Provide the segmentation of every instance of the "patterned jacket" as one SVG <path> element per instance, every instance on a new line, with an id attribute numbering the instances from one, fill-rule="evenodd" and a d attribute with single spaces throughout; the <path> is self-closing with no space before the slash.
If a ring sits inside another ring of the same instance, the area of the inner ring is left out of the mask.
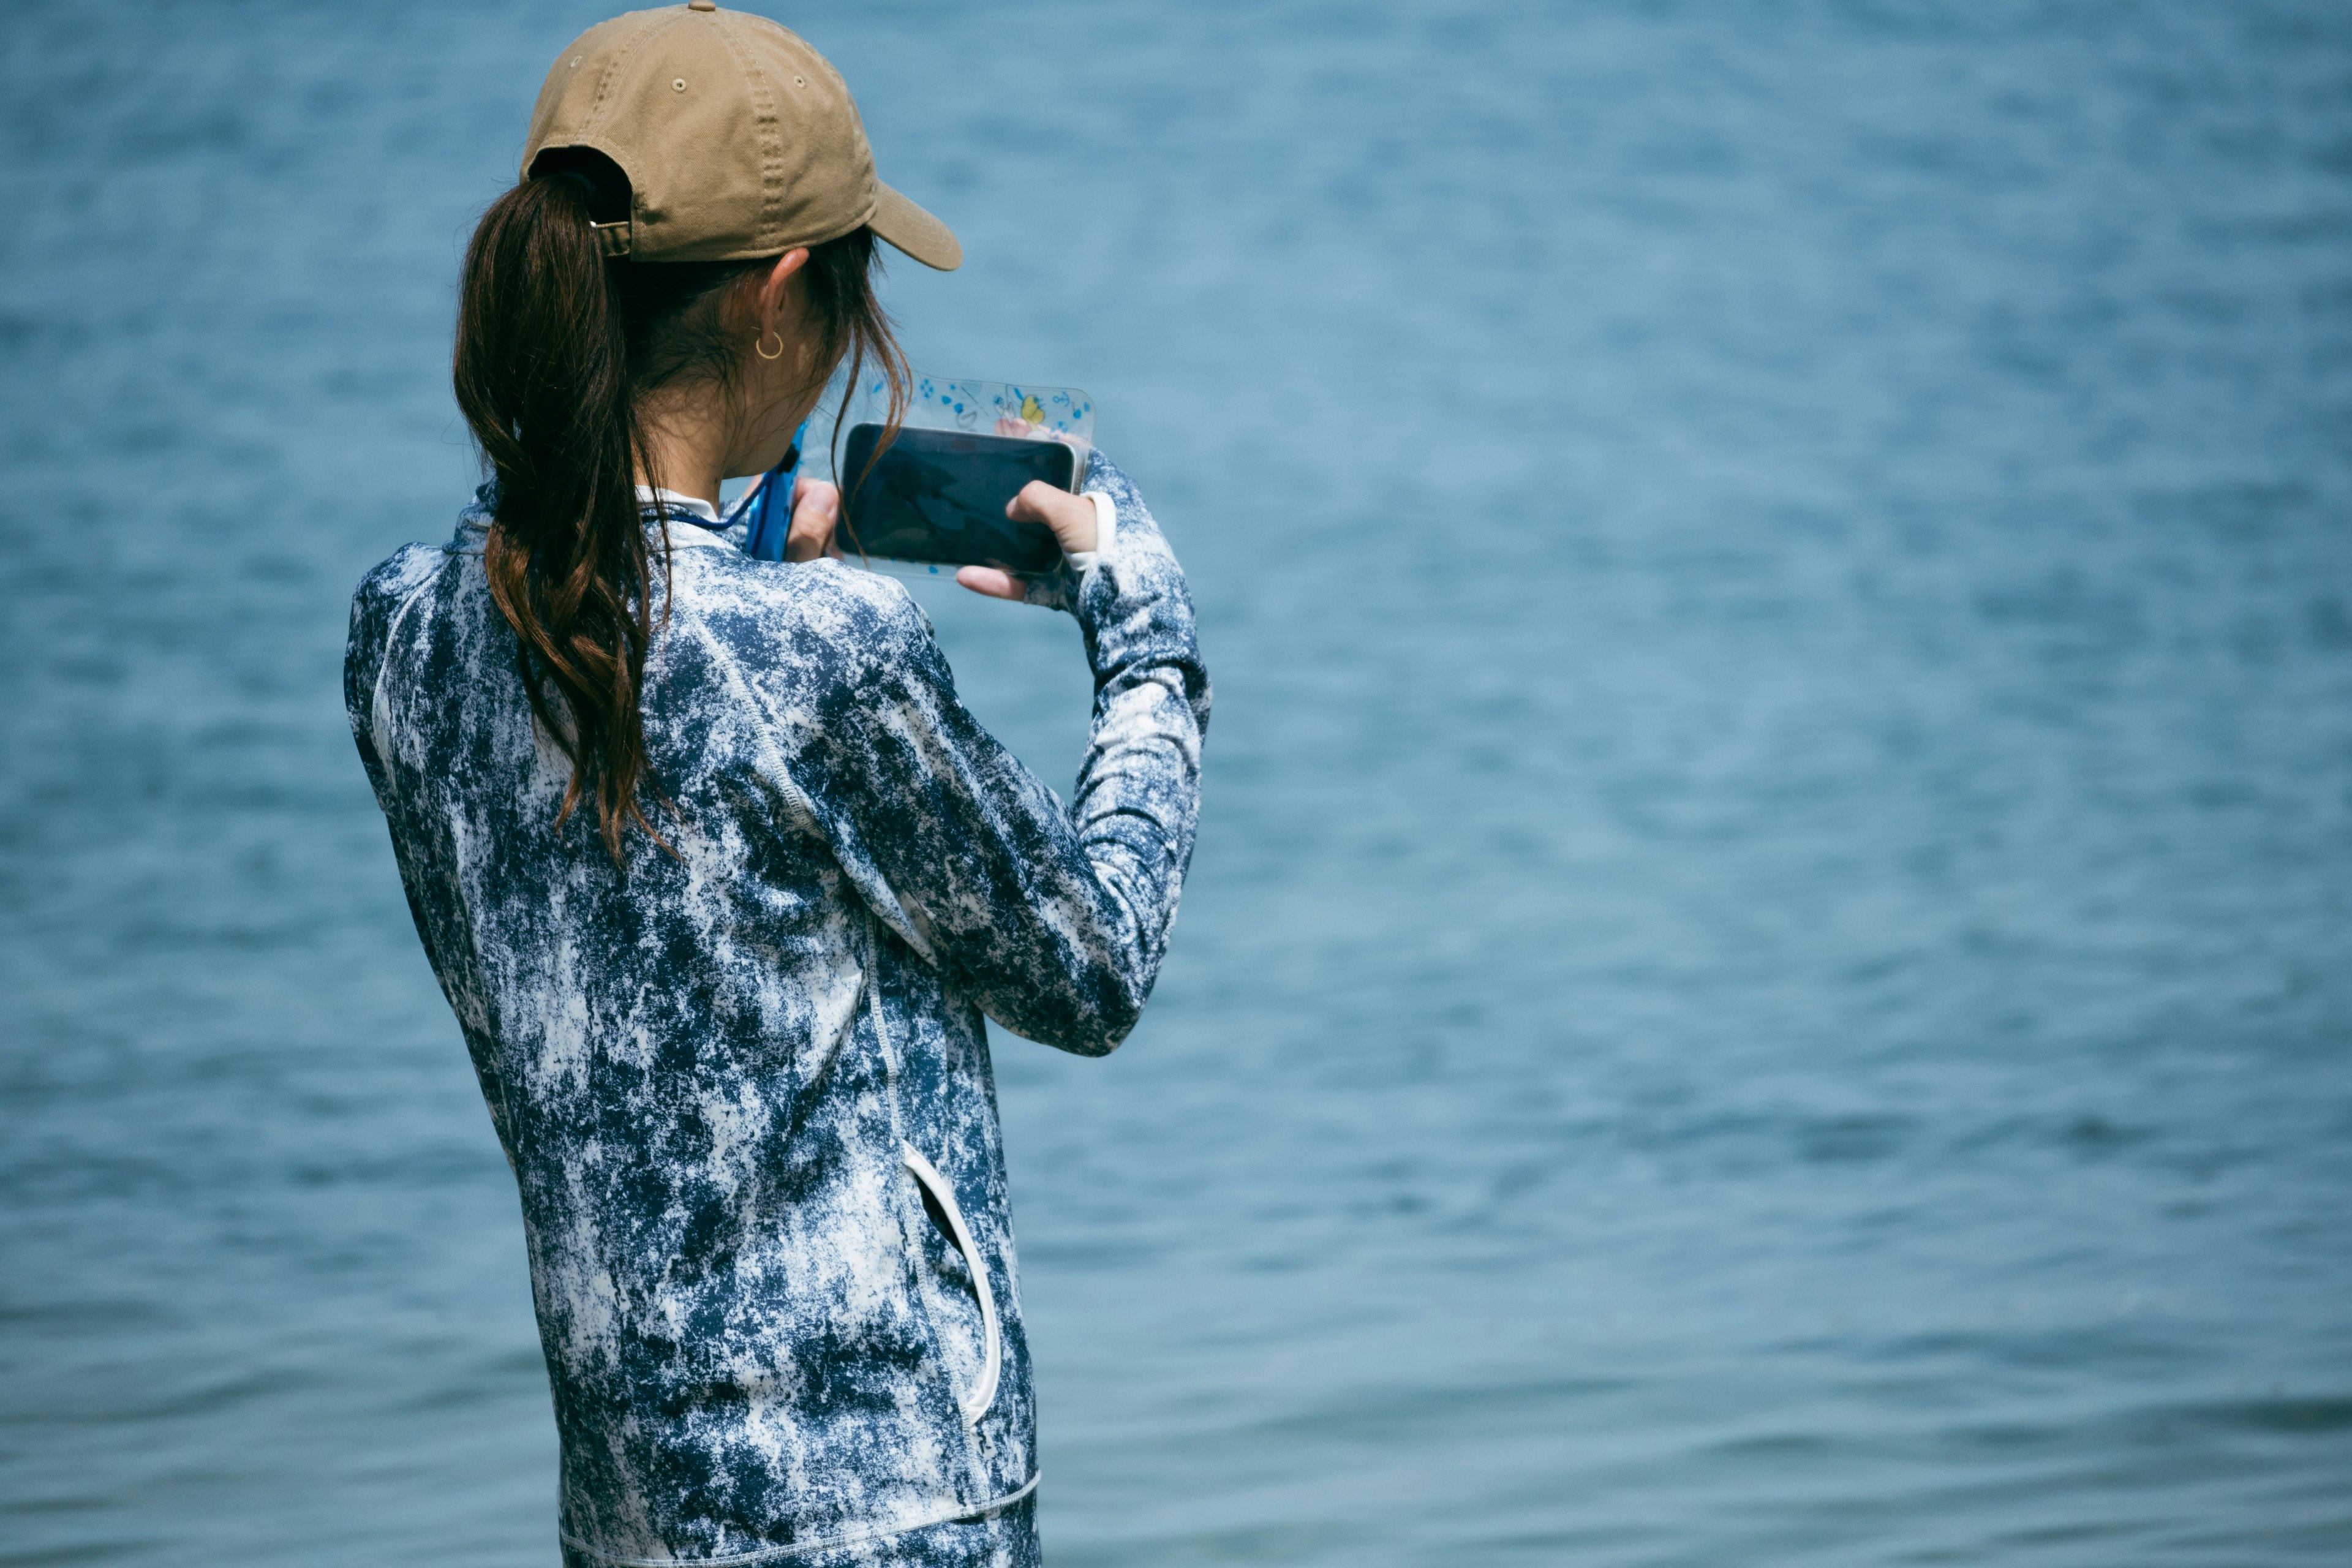
<path id="1" fill-rule="evenodd" d="M 611 1563 L 751 1563 L 882 1535 L 1003 1504 L 1036 1485 L 1032 1396 L 984 1016 L 1023 1037 L 1084 1055 L 1109 1052 L 1136 1024 L 1161 960 L 1193 839 L 1209 689 L 1182 574 L 1130 482 L 1097 458 L 1086 487 L 1115 503 L 1116 529 L 1093 563 L 1032 591 L 1076 615 L 1096 678 L 1091 743 L 1066 809 L 964 709 L 927 619 L 898 582 L 840 563 L 755 561 L 710 531 L 672 519 L 666 619 L 647 659 L 643 702 L 651 775 L 677 811 L 653 813 L 676 855 L 633 833 L 623 875 L 604 851 L 587 808 L 555 826 L 570 764 L 530 719 L 510 630 L 490 602 L 480 556 L 488 515 L 478 502 L 446 546 L 406 546 L 369 574 L 354 597 L 345 700 L 426 953 L 461 1026 L 499 1137 L 516 1173 L 562 1448 L 562 1531 L 574 1553 Z"/>

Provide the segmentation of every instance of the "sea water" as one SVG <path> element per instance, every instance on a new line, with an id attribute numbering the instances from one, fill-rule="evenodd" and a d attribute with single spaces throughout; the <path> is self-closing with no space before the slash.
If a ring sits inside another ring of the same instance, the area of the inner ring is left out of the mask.
<path id="1" fill-rule="evenodd" d="M 970 261 L 949 278 L 898 265 L 888 295 L 926 368 L 1082 385 L 1190 569 L 1217 691 L 1198 857 L 1152 1010 L 1118 1057 L 1083 1062 L 999 1035 L 997 1060 L 1043 1414 L 1043 1527 L 1055 1564 L 2325 1563 L 2352 1560 L 2352 17 L 2337 4 L 1812 4 L 914 5 L 826 2 L 783 11 L 856 84 L 884 174 L 958 227 Z M 338 696 L 348 592 L 400 542 L 444 537 L 475 476 L 446 376 L 457 259 L 473 217 L 509 179 L 541 72 L 595 5 L 24 5 L 1 25 L 0 333 L 0 1563 L 181 1568 L 553 1562 L 554 1448 L 510 1179 L 408 918 Z M 919 585 L 974 709 L 1065 793 L 1081 749 L 1089 683 L 1066 620 Z"/>

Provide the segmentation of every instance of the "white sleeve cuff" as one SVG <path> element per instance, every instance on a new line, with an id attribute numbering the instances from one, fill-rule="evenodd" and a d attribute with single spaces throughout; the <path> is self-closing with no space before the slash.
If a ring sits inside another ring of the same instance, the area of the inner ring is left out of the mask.
<path id="1" fill-rule="evenodd" d="M 1082 577 L 1095 567 L 1100 556 L 1113 548 L 1116 531 L 1116 503 L 1108 494 L 1101 491 L 1084 492 L 1094 504 L 1097 516 L 1097 532 L 1096 548 L 1089 552 L 1066 552 L 1066 559 L 1071 570 Z"/>

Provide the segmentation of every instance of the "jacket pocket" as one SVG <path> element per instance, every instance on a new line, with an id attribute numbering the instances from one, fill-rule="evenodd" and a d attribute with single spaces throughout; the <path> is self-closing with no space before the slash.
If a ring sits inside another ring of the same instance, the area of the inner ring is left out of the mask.
<path id="1" fill-rule="evenodd" d="M 985 1343 L 984 1365 L 978 1384 L 958 1402 L 967 1424 L 975 1424 L 994 1402 L 1001 1369 L 1002 1349 L 999 1321 L 991 1282 L 984 1262 L 973 1240 L 952 1190 L 941 1174 L 911 1143 L 901 1142 L 904 1163 L 930 1195 L 947 1219 L 952 1238 L 969 1268 L 980 1303 Z"/>

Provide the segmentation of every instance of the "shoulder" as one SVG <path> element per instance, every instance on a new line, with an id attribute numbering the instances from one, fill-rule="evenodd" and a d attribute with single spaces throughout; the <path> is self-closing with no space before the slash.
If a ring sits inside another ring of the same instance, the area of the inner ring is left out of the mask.
<path id="1" fill-rule="evenodd" d="M 401 548 L 362 577 L 352 599 L 344 668 L 346 706 L 356 727 L 377 678 L 399 611 L 445 566 L 449 555 L 440 547 L 411 543 Z"/>
<path id="2" fill-rule="evenodd" d="M 368 573 L 362 580 L 352 597 L 347 658 L 361 658 L 382 645 L 403 606 L 436 576 L 451 557 L 445 548 L 419 543 L 405 545 Z"/>
<path id="3" fill-rule="evenodd" d="M 442 547 L 413 542 L 401 548 L 363 575 L 353 595 L 352 609 L 355 625 L 371 612 L 391 612 L 433 577 L 447 561 L 447 552 Z"/>
<path id="4" fill-rule="evenodd" d="M 929 619 L 898 580 L 836 561 L 794 563 L 757 561 L 733 552 L 693 551 L 691 604 L 695 616 L 727 651 L 749 668 L 773 669 L 833 686 L 864 687 L 898 670 L 928 664 L 938 657 Z"/>

